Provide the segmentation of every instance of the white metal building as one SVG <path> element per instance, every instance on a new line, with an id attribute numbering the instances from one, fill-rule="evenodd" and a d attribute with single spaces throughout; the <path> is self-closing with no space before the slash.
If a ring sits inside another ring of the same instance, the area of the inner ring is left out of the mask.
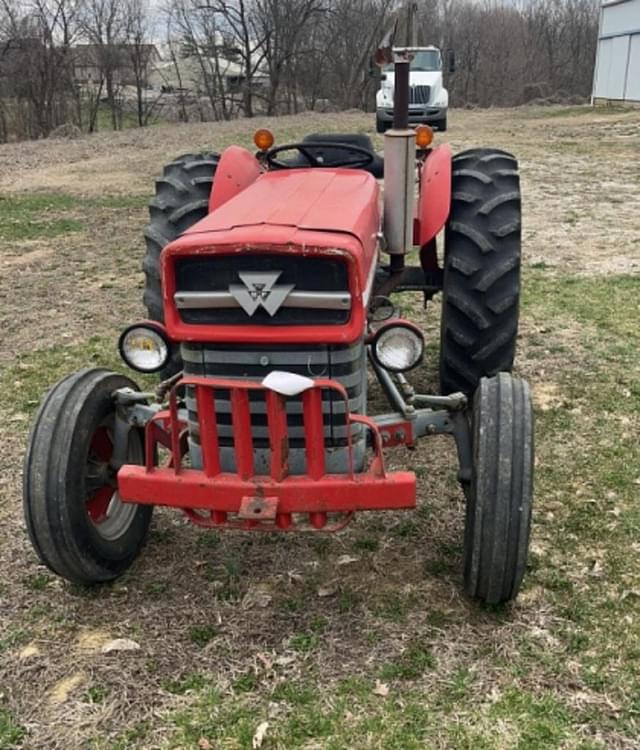
<path id="1" fill-rule="evenodd" d="M 594 103 L 617 102 L 640 103 L 640 0 L 603 0 L 600 13 L 599 34 L 592 96 Z"/>

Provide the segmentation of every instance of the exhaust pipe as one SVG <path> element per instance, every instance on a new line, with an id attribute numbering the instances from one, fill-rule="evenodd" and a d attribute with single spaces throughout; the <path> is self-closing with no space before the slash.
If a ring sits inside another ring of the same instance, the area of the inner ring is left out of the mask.
<path id="1" fill-rule="evenodd" d="M 392 129 L 385 133 L 384 150 L 384 162 L 385 166 L 383 228 L 387 251 L 391 257 L 391 271 L 400 271 L 404 266 L 404 255 L 413 247 L 413 229 L 415 192 L 415 133 L 409 126 L 409 86 L 410 54 L 408 49 L 397 49 L 393 51 L 394 71 L 394 115 Z"/>

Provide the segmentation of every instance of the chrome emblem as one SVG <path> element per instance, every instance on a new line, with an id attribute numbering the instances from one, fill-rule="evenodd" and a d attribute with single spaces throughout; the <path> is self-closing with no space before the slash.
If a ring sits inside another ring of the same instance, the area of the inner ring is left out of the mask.
<path id="1" fill-rule="evenodd" d="M 263 308 L 272 316 L 276 313 L 294 288 L 294 284 L 275 286 L 276 283 L 282 272 L 276 271 L 272 272 L 238 272 L 239 277 L 244 285 L 232 284 L 228 287 L 230 293 L 249 316 L 253 315 L 259 307 Z"/>

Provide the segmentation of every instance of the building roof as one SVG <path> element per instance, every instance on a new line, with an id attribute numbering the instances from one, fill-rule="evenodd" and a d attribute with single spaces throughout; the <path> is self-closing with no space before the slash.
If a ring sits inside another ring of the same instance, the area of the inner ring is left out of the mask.
<path id="1" fill-rule="evenodd" d="M 153 44 L 134 45 L 123 43 L 113 45 L 89 44 L 80 44 L 74 45 L 72 49 L 76 66 L 83 67 L 97 67 L 106 54 L 115 56 L 115 67 L 127 67 L 131 66 L 132 50 L 139 50 L 142 56 L 146 58 L 147 63 L 161 59 L 157 47 Z"/>

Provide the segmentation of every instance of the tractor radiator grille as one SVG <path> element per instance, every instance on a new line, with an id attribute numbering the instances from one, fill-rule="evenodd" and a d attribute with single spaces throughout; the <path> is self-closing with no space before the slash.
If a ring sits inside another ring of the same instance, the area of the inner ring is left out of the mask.
<path id="1" fill-rule="evenodd" d="M 268 346 L 241 346 L 198 344 L 182 344 L 181 349 L 185 375 L 190 375 L 261 380 L 273 370 L 292 372 L 309 377 L 328 378 L 338 381 L 347 391 L 349 412 L 364 414 L 366 402 L 366 365 L 364 343 L 360 342 L 349 346 L 279 346 L 275 349 Z M 324 433 L 326 450 L 344 454 L 341 461 L 333 462 L 336 472 L 345 470 L 347 438 L 347 424 L 344 401 L 337 394 L 326 391 L 323 395 Z M 305 454 L 302 397 L 292 397 L 287 402 L 288 435 L 292 472 L 295 472 L 295 453 Z M 250 405 L 253 442 L 257 453 L 265 453 L 269 447 L 265 398 L 262 392 L 250 393 Z M 233 439 L 229 393 L 221 389 L 215 392 L 218 435 L 221 449 L 228 448 L 232 453 Z M 187 388 L 186 400 L 190 441 L 199 451 L 200 441 L 195 399 Z M 354 449 L 361 442 L 361 451 L 354 450 L 354 455 L 364 454 L 364 433 L 361 425 L 351 425 L 351 433 Z M 327 465 L 331 471 L 332 461 L 327 460 Z"/>
<path id="2" fill-rule="evenodd" d="M 430 99 L 430 86 L 424 85 L 416 85 L 410 87 L 409 96 L 409 104 L 428 104 Z"/>
<path id="3" fill-rule="evenodd" d="M 337 325 L 346 323 L 350 318 L 351 304 L 347 264 L 340 258 L 315 257 L 270 253 L 242 254 L 214 255 L 183 258 L 176 262 L 176 291 L 174 301 L 184 323 L 199 325 L 269 325 L 274 326 Z M 277 300 L 275 312 L 269 310 L 268 299 L 271 294 L 274 301 L 283 289 L 285 297 Z M 247 311 L 241 299 L 251 299 L 251 294 L 255 303 Z M 264 283 L 262 291 L 249 282 L 250 278 Z M 264 294 L 264 303 L 257 299 Z"/>

